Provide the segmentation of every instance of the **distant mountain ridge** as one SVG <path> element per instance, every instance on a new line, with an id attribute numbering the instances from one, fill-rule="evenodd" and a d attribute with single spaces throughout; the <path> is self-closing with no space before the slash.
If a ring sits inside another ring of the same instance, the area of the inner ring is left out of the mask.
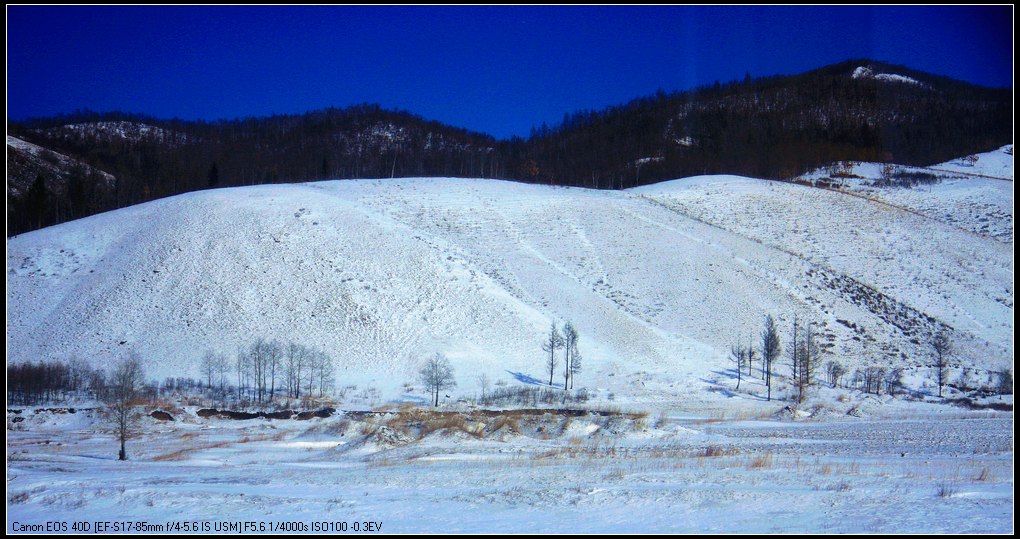
<path id="1" fill-rule="evenodd" d="M 987 88 L 873 60 L 851 60 L 797 75 L 753 78 L 668 94 L 663 92 L 599 111 L 567 113 L 559 125 L 538 127 L 529 137 L 504 140 L 370 104 L 300 114 L 208 122 L 157 119 L 138 114 L 85 112 L 23 122 L 8 122 L 8 235 L 123 206 L 205 188 L 346 178 L 445 176 L 496 178 L 546 184 L 618 189 L 700 174 L 723 172 L 784 180 L 835 161 L 882 161 L 923 166 L 997 148 L 1012 142 L 1012 90 Z M 66 157 L 76 167 L 44 165 L 26 155 L 25 144 L 13 143 L 10 137 Z M 91 176 L 116 179 L 100 181 L 87 179 Z M 34 183 L 36 196 L 25 195 Z"/>

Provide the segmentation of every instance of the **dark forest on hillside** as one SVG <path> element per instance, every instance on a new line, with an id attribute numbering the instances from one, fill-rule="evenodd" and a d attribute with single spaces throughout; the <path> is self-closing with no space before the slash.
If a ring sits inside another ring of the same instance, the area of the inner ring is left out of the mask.
<path id="1" fill-rule="evenodd" d="M 535 127 L 529 137 L 503 140 L 369 104 L 300 114 L 208 122 L 158 119 L 135 114 L 84 112 L 8 124 L 8 134 L 54 152 L 33 157 L 8 145 L 8 235 L 146 201 L 200 189 L 330 179 L 434 176 L 480 177 L 602 189 L 622 189 L 690 175 L 728 173 L 783 180 L 836 161 L 875 161 L 924 166 L 1012 143 L 1012 90 L 977 86 L 900 67 L 863 60 L 842 63 L 795 76 L 752 78 L 675 93 L 662 92 L 600 111 L 581 111 L 565 115 L 559 125 Z M 917 79 L 918 84 L 851 76 L 860 65 Z"/>

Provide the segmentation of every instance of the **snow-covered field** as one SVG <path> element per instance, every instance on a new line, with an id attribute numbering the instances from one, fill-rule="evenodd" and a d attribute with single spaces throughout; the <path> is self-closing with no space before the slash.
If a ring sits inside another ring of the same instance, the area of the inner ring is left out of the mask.
<path id="1" fill-rule="evenodd" d="M 494 387 L 541 386 L 547 378 L 541 345 L 550 323 L 570 321 L 578 330 L 584 362 L 574 384 L 590 391 L 587 407 L 649 414 L 644 420 L 615 425 L 596 414 L 567 420 L 554 414 L 527 432 L 479 436 L 456 430 L 397 440 L 361 419 L 332 418 L 296 421 L 202 419 L 188 408 L 171 424 L 148 419 L 141 437 L 128 443 L 132 461 L 116 462 L 114 440 L 88 412 L 8 414 L 8 523 L 75 519 L 148 521 L 384 522 L 382 531 L 1003 532 L 1012 531 L 1012 413 L 976 411 L 935 403 L 928 338 L 938 328 L 949 328 L 957 345 L 949 380 L 964 372 L 981 385 L 1013 362 L 1012 148 L 944 164 L 940 183 L 908 190 L 872 187 L 883 167 L 859 163 L 841 189 L 827 189 L 729 176 L 694 177 L 616 193 L 470 179 L 383 179 L 208 190 L 156 201 L 9 238 L 7 245 L 7 361 L 82 359 L 102 367 L 134 350 L 142 354 L 148 378 L 199 377 L 199 359 L 207 349 L 232 355 L 258 337 L 293 341 L 326 350 L 337 366 L 338 408 L 360 410 L 426 399 L 416 375 L 425 359 L 440 351 L 452 360 L 457 383 L 444 405 L 467 411 L 459 399 L 478 395 L 483 373 Z M 905 368 L 909 399 L 861 395 L 857 390 L 821 389 L 797 412 L 781 411 L 790 392 L 785 350 L 770 403 L 760 379 L 744 380 L 738 392 L 728 349 L 738 342 L 757 343 L 765 314 L 775 315 L 785 344 L 794 315 L 820 332 L 824 357 L 854 368 Z"/>
<path id="2" fill-rule="evenodd" d="M 966 412 L 940 405 L 904 405 L 871 403 L 868 418 L 832 416 L 823 421 L 776 422 L 770 418 L 725 419 L 670 416 L 649 418 L 644 428 L 587 418 L 547 418 L 548 431 L 475 437 L 459 432 L 439 431 L 405 445 L 377 442 L 358 421 L 344 428 L 342 418 L 295 421 L 201 419 L 185 413 L 169 424 L 146 418 L 145 435 L 128 442 L 129 462 L 115 461 L 116 440 L 93 429 L 89 410 L 73 414 L 38 414 L 22 409 L 21 430 L 8 431 L 8 530 L 19 524 L 91 522 L 132 523 L 132 531 L 227 530 L 227 524 L 251 522 L 313 532 L 344 525 L 349 532 L 378 522 L 380 532 L 502 532 L 973 533 L 1010 533 L 1013 526 L 1012 414 Z"/>

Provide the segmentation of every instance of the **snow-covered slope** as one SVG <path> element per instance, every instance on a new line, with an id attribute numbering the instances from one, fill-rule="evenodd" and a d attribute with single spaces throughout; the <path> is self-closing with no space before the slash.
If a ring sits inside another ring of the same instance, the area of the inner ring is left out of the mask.
<path id="1" fill-rule="evenodd" d="M 905 329 L 917 324 L 917 334 L 908 336 L 924 341 L 934 322 L 949 325 L 967 339 L 964 350 L 1006 358 L 1012 353 L 1013 265 L 1012 246 L 964 231 L 920 214 L 850 194 L 790 184 L 732 177 L 708 177 L 684 180 L 638 190 L 653 200 L 679 213 L 756 240 L 807 264 L 803 275 L 792 274 L 788 277 L 800 291 L 802 300 L 815 306 L 843 326 L 870 326 L 865 333 L 854 331 L 861 339 L 876 338 L 875 345 L 892 352 L 888 344 L 913 357 L 923 356 L 925 349 L 898 345 L 896 333 L 889 325 Z M 892 333 L 881 335 L 883 328 L 864 322 L 868 317 L 844 310 L 842 303 L 815 296 L 815 287 L 828 290 L 884 320 Z M 860 350 L 867 357 L 875 352 Z"/>
<path id="2" fill-rule="evenodd" d="M 89 166 L 65 155 L 47 149 L 13 136 L 7 135 L 6 140 L 8 152 L 8 179 L 7 190 L 9 196 L 21 196 L 28 188 L 35 179 L 38 173 L 43 172 L 50 177 L 51 184 L 49 188 L 63 190 L 64 178 L 76 167 L 80 167 L 85 172 L 94 174 L 108 185 L 113 185 L 116 178 L 112 175 Z"/>
<path id="3" fill-rule="evenodd" d="M 919 214 L 973 233 L 1012 244 L 1013 238 L 1013 145 L 1006 145 L 994 151 L 973 155 L 926 167 L 889 166 L 879 163 L 848 162 L 836 166 L 819 169 L 801 177 L 802 181 L 819 182 L 844 192 L 856 194 Z M 880 186 L 885 170 L 897 173 L 930 176 L 936 182 L 908 188 Z"/>
<path id="4" fill-rule="evenodd" d="M 1013 157 L 1013 145 L 1009 144 L 994 151 L 968 156 L 932 166 L 931 168 L 939 170 L 958 172 L 965 174 L 985 176 L 991 178 L 1014 180 Z"/>
<path id="5" fill-rule="evenodd" d="M 475 393 L 479 374 L 513 383 L 546 379 L 540 345 L 551 321 L 571 321 L 579 329 L 584 362 L 579 384 L 617 394 L 619 400 L 651 398 L 689 403 L 726 398 L 705 388 L 727 380 L 727 350 L 738 340 L 757 340 L 764 313 L 778 317 L 786 341 L 794 314 L 821 330 L 829 358 L 851 365 L 919 365 L 929 362 L 923 341 L 941 323 L 953 327 L 970 364 L 997 369 L 1012 362 L 1012 245 L 966 233 L 953 226 L 857 196 L 801 186 L 734 177 L 702 177 L 618 193 L 538 186 L 490 180 L 444 179 L 365 180 L 210 190 L 156 201 L 25 234 L 8 240 L 8 360 L 79 357 L 103 364 L 134 348 L 148 358 L 150 376 L 198 375 L 198 360 L 207 348 L 230 354 L 260 335 L 322 347 L 336 359 L 340 384 L 363 383 L 396 397 L 402 382 L 412 381 L 423 359 L 438 350 L 453 360 L 461 393 Z"/>

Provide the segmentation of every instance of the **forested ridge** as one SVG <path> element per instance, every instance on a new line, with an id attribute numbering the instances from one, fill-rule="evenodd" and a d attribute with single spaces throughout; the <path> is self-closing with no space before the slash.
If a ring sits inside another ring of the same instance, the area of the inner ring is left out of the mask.
<path id="1" fill-rule="evenodd" d="M 870 60 L 853 60 L 793 76 L 751 77 L 680 92 L 654 94 L 602 110 L 567 113 L 558 125 L 536 127 L 528 137 L 504 140 L 370 104 L 288 115 L 213 121 L 166 120 L 130 113 L 81 111 L 61 116 L 8 123 L 8 134 L 30 145 L 8 143 L 8 235 L 162 197 L 208 188 L 344 178 L 376 178 L 433 176 L 480 177 L 603 189 L 620 189 L 698 174 L 729 173 L 784 180 L 830 162 L 852 160 L 928 165 L 1012 143 L 1012 90 L 988 88 Z"/>

